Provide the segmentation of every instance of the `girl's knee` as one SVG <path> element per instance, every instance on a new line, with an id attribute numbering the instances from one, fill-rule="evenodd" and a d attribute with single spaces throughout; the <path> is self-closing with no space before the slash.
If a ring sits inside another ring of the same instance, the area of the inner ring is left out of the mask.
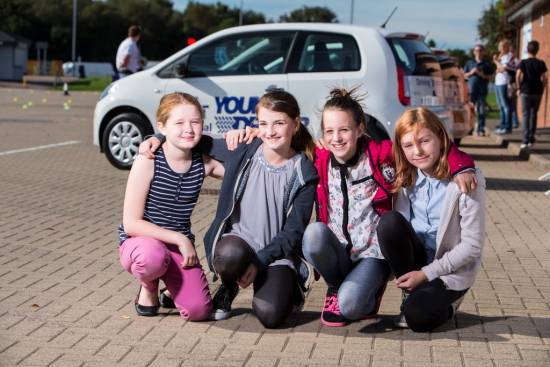
<path id="1" fill-rule="evenodd" d="M 208 319 L 213 309 L 212 303 L 209 297 L 207 300 L 203 300 L 199 302 L 194 302 L 183 305 L 176 305 L 181 316 L 185 319 L 191 321 L 202 321 Z"/>
<path id="2" fill-rule="evenodd" d="M 348 320 L 357 320 L 361 319 L 372 312 L 375 306 L 374 294 L 362 295 L 361 296 L 356 292 L 341 290 L 338 294 L 338 301 L 341 314 Z"/>
<path id="3" fill-rule="evenodd" d="M 403 217 L 399 212 L 392 210 L 383 214 L 380 219 L 378 225 L 378 230 L 381 231 L 386 228 L 391 230 L 401 223 L 404 218 Z"/>
<path id="4" fill-rule="evenodd" d="M 303 236 L 303 245 L 302 249 L 304 254 L 308 254 L 313 255 L 322 253 L 324 247 L 323 245 L 325 241 L 323 234 L 328 228 L 324 223 L 318 222 L 314 222 L 307 226 Z"/>
<path id="5" fill-rule="evenodd" d="M 121 258 L 121 262 L 124 268 L 138 278 L 145 280 L 150 280 L 160 278 L 166 271 L 170 261 L 170 255 L 164 244 L 160 241 L 146 237 L 136 237 L 126 240 L 123 244 L 124 248 L 122 249 Z"/>
<path id="6" fill-rule="evenodd" d="M 253 301 L 252 309 L 254 313 L 262 325 L 266 328 L 270 329 L 275 328 L 281 325 L 286 318 L 286 314 L 280 310 L 273 304 L 265 302 L 260 303 Z"/>
<path id="7" fill-rule="evenodd" d="M 404 315 L 408 326 L 412 331 L 417 332 L 429 332 L 434 329 L 438 325 L 435 325 L 436 319 L 426 312 L 424 312 L 420 309 L 413 309 L 409 307 L 404 309 Z"/>

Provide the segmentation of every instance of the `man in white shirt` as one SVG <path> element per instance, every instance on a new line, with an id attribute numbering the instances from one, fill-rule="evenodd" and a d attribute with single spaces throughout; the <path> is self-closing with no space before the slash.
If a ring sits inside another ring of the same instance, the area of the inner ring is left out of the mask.
<path id="1" fill-rule="evenodd" d="M 137 44 L 141 36 L 141 28 L 135 25 L 129 26 L 128 37 L 119 45 L 116 56 L 116 65 L 119 76 L 121 78 L 136 72 L 141 68 L 141 54 Z"/>

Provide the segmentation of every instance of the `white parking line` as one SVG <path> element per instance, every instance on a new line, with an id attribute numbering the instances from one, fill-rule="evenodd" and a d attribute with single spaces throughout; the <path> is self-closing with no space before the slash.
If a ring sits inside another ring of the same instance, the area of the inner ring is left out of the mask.
<path id="1" fill-rule="evenodd" d="M 11 150 L 0 152 L 0 156 L 14 154 L 24 152 L 33 151 L 37 150 L 53 148 L 62 146 L 78 144 L 81 141 L 76 141 L 72 140 L 74 141 L 68 141 L 55 144 L 44 145 L 40 146 L 25 148 L 21 149 Z"/>

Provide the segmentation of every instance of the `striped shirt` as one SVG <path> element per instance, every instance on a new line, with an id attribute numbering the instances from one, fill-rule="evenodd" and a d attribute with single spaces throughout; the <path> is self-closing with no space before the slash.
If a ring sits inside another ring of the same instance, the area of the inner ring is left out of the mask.
<path id="1" fill-rule="evenodd" d="M 162 147 L 156 151 L 154 170 L 154 174 L 146 200 L 143 219 L 149 222 L 157 225 L 163 228 L 179 232 L 187 236 L 190 240 L 194 242 L 194 236 L 191 231 L 191 215 L 199 196 L 200 190 L 205 176 L 204 165 L 201 154 L 197 152 L 193 152 L 192 157 L 192 162 L 189 170 L 184 173 L 178 173 L 173 171 L 167 163 Z M 125 233 L 122 223 L 119 227 L 119 245 L 130 236 Z"/>

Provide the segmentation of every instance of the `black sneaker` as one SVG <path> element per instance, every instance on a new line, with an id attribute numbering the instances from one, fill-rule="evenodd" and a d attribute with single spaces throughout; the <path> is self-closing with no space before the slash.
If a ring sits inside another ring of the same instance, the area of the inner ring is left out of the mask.
<path id="1" fill-rule="evenodd" d="M 399 328 L 408 328 L 408 326 L 404 313 L 404 305 L 406 300 L 410 294 L 409 292 L 403 290 L 402 293 L 402 301 L 400 309 L 400 314 L 396 319 L 394 323 L 395 326 Z"/>
<path id="2" fill-rule="evenodd" d="M 224 320 L 230 317 L 231 313 L 231 306 L 233 301 L 238 294 L 239 288 L 237 284 L 233 286 L 228 286 L 222 283 L 215 294 L 212 301 L 213 303 L 213 310 L 210 316 L 210 320 Z"/>
<path id="3" fill-rule="evenodd" d="M 329 327 L 339 327 L 346 326 L 349 322 L 341 313 L 339 307 L 337 295 L 339 289 L 332 287 L 328 287 L 326 294 L 323 309 L 321 315 L 321 323 Z"/>

